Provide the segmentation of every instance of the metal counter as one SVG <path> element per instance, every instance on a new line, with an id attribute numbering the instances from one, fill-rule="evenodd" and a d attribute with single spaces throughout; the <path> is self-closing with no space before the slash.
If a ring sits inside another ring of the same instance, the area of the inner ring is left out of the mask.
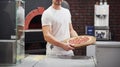
<path id="1" fill-rule="evenodd" d="M 38 62 L 34 67 L 95 67 L 95 63 L 94 58 L 85 56 L 71 56 L 73 57 L 69 56 L 51 56 L 53 57 L 48 57 L 43 60 Z"/>
<path id="2" fill-rule="evenodd" d="M 0 64 L 14 64 L 16 61 L 16 46 L 17 48 L 16 44 L 16 40 L 0 40 Z"/>
<path id="3" fill-rule="evenodd" d="M 24 44 L 20 44 L 23 42 L 19 42 L 15 40 L 0 40 L 0 65 L 13 65 L 21 62 L 22 59 L 24 59 Z"/>
<path id="4" fill-rule="evenodd" d="M 72 56 L 74 57 L 68 56 L 53 56 L 49 57 L 51 56 L 39 55 L 30 55 L 28 56 L 24 59 L 23 59 L 21 64 L 17 64 L 12 66 L 0 66 L 1 67 L 95 67 L 95 63 L 94 58 L 85 56 Z"/>
<path id="5" fill-rule="evenodd" d="M 98 47 L 118 47 L 119 49 L 120 45 L 120 42 L 118 41 L 96 41 L 95 45 Z"/>
<path id="6" fill-rule="evenodd" d="M 98 67 L 120 67 L 120 62 L 119 64 L 120 60 L 119 58 L 120 56 L 120 42 L 116 41 L 98 41 L 98 43 L 97 41 L 95 45 L 96 45 L 95 51 L 96 49 L 96 53 L 94 54 L 96 54 L 97 66 Z"/>

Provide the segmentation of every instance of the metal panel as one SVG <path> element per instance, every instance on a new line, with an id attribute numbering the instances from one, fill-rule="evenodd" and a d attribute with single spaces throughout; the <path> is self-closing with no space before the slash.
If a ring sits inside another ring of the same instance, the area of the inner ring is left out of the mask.
<path id="1" fill-rule="evenodd" d="M 95 52 L 96 54 L 95 46 L 97 45 L 91 45 L 87 46 L 86 54 L 87 56 L 91 56 L 96 57 Z"/>
<path id="2" fill-rule="evenodd" d="M 103 42 L 99 43 L 101 44 L 97 43 L 96 48 L 96 55 L 97 63 L 97 67 L 120 67 L 120 62 L 119 64 L 120 60 L 119 61 L 120 53 L 120 42 Z"/>
<path id="3" fill-rule="evenodd" d="M 0 64 L 12 64 L 16 62 L 16 43 L 15 45 L 16 41 L 14 40 L 0 40 Z"/>

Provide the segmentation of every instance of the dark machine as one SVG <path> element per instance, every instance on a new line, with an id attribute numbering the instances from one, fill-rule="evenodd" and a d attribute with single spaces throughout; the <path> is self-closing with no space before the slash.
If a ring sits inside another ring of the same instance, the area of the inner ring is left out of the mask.
<path id="1" fill-rule="evenodd" d="M 16 36 L 17 38 L 16 29 L 17 31 L 16 24 L 16 1 L 14 0 L 0 0 L 0 32 L 1 30 L 0 35 L 0 65 L 9 65 L 18 63 L 23 57 L 22 57 L 24 53 L 24 46 L 21 46 L 21 45 L 17 43 L 17 41 Z"/>
<path id="2" fill-rule="evenodd" d="M 16 16 L 15 12 L 16 14 L 15 10 L 16 6 L 15 8 L 15 1 L 0 1 L 0 16 L 1 14 L 0 19 L 1 17 L 0 22 L 0 32 L 1 30 L 0 36 L 0 40 L 5 40 L 5 39 L 9 40 L 14 39 L 14 38 L 16 31 L 15 32 L 16 22 L 15 23 L 16 19 L 15 21 L 16 17 L 15 14 Z"/>

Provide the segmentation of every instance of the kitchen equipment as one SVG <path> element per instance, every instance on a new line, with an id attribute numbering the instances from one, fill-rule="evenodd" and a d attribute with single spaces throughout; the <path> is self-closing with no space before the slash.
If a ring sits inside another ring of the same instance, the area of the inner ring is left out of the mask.
<path id="1" fill-rule="evenodd" d="M 43 35 L 43 34 L 42 30 L 36 29 L 32 29 L 34 30 L 25 30 L 25 43 L 38 42 L 45 42 Z"/>
<path id="2" fill-rule="evenodd" d="M 32 29 L 34 30 L 30 29 L 29 30 L 25 30 L 25 43 L 26 45 L 24 46 L 27 46 L 26 49 L 25 53 L 28 54 L 46 54 L 46 41 L 44 39 L 42 30 L 38 29 Z M 29 47 L 33 45 L 34 45 L 35 48 L 35 45 L 38 46 L 37 44 L 39 44 L 39 47 L 37 48 L 32 49 L 34 48 L 30 49 L 27 48 L 29 45 Z"/>
<path id="3" fill-rule="evenodd" d="M 17 26 L 16 21 L 16 1 L 10 0 L 5 0 L 3 1 L 4 0 L 0 1 L 0 10 L 1 8 L 0 13 L 1 16 L 0 17 L 1 18 L 0 21 L 0 32 L 1 30 L 0 37 L 0 66 L 3 65 L 1 66 L 8 65 L 14 65 L 20 62 L 21 62 L 21 61 L 24 57 L 24 35 L 22 39 L 22 36 L 21 39 L 17 40 L 18 35 L 17 32 L 18 28 L 17 30 L 16 26 L 17 28 L 16 24 Z"/>
<path id="4" fill-rule="evenodd" d="M 0 0 L 0 40 L 4 40 L 7 39 L 5 40 L 16 39 L 14 38 L 16 34 L 16 19 L 15 21 L 16 17 L 16 15 L 15 8 L 16 10 L 15 5 L 16 4 L 15 1 L 9 1 L 11 0 L 7 1 L 6 0 L 2 1 Z"/>
<path id="5" fill-rule="evenodd" d="M 14 40 L 3 40 L 1 41 L 0 39 L 0 64 L 11 64 L 16 62 L 16 43 L 15 45 L 16 41 Z"/>
<path id="6" fill-rule="evenodd" d="M 107 4 L 102 4 L 98 5 L 95 5 L 94 8 L 95 8 L 94 11 L 94 26 L 108 26 L 109 28 L 109 5 Z M 101 3 L 101 2 L 100 1 L 100 3 Z"/>
<path id="7" fill-rule="evenodd" d="M 109 31 L 109 27 L 105 26 L 96 26 L 95 28 L 95 32 L 94 33 L 97 40 L 110 40 L 111 38 L 110 32 Z"/>
<path id="8" fill-rule="evenodd" d="M 95 5 L 94 18 L 94 24 L 95 28 L 94 29 L 94 33 L 96 37 L 97 40 L 110 40 L 111 38 L 111 37 L 109 29 L 109 5 L 108 5 L 106 0 L 105 0 L 103 4 L 103 0 L 100 0 L 100 5 L 98 4 Z"/>
<path id="9" fill-rule="evenodd" d="M 21 62 L 21 61 L 24 57 L 24 45 L 21 45 L 19 42 L 18 45 L 16 40 L 0 40 L 0 65 L 11 65 L 16 64 Z M 16 46 L 16 44 L 17 44 L 17 45 Z"/>

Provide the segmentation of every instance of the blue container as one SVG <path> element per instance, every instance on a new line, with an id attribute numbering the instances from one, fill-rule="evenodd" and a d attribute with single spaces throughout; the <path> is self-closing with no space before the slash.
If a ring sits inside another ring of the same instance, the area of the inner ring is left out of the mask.
<path id="1" fill-rule="evenodd" d="M 88 35 L 94 36 L 94 26 L 86 26 L 85 29 L 87 30 L 84 32 Z"/>

